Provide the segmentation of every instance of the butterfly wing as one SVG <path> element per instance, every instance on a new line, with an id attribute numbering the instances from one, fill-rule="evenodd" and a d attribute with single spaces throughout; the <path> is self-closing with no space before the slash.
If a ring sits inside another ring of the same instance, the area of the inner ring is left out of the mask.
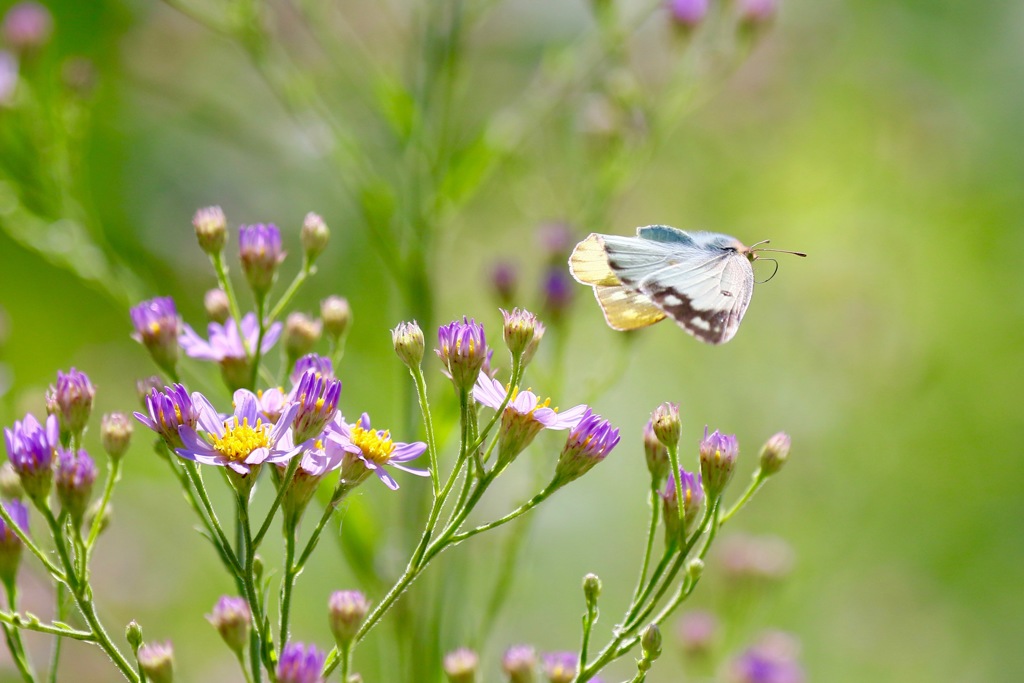
<path id="1" fill-rule="evenodd" d="M 594 293 L 609 326 L 618 331 L 632 330 L 651 325 L 660 321 L 666 317 L 666 313 L 653 303 L 643 294 L 630 288 L 621 286 L 594 286 Z"/>
<path id="2" fill-rule="evenodd" d="M 620 284 L 619 279 L 609 266 L 603 236 L 592 232 L 588 237 L 576 245 L 570 257 L 569 263 L 571 275 L 580 283 L 595 286 L 614 286 Z"/>
<path id="3" fill-rule="evenodd" d="M 725 343 L 734 337 L 752 296 L 754 281 L 753 270 L 747 256 L 734 252 L 725 252 L 710 257 L 706 255 L 691 262 L 685 261 L 647 276 L 637 284 L 637 289 L 655 305 L 675 320 L 677 324 L 699 340 L 715 345 Z"/>

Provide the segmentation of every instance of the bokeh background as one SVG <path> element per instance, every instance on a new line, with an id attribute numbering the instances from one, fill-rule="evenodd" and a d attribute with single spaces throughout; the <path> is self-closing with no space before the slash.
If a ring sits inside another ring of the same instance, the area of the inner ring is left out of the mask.
<path id="1" fill-rule="evenodd" d="M 566 372 L 554 401 L 566 407 L 598 395 L 594 407 L 622 428 L 623 443 L 606 462 L 543 506 L 531 523 L 510 604 L 484 653 L 485 680 L 498 680 L 497 657 L 509 643 L 529 641 L 546 650 L 577 648 L 583 574 L 595 571 L 604 581 L 600 643 L 628 598 L 644 539 L 646 478 L 639 441 L 648 413 L 663 400 L 679 401 L 691 458 L 705 424 L 738 434 L 743 451 L 736 489 L 752 470 L 759 443 L 779 428 L 793 434 L 792 462 L 726 531 L 780 537 L 793 551 L 789 576 L 739 600 L 715 553 L 693 601 L 729 623 L 719 654 L 726 656 L 769 628 L 798 636 L 809 681 L 1020 681 L 1024 676 L 1024 519 L 1021 382 L 1024 323 L 1022 149 L 1024 4 L 1007 2 L 783 0 L 775 23 L 736 64 L 716 71 L 714 44 L 684 50 L 662 10 L 653 12 L 628 43 L 635 73 L 661 75 L 679 60 L 699 74 L 680 116 L 640 158 L 613 159 L 624 175 L 609 192 L 593 177 L 620 123 L 589 90 L 608 92 L 601 62 L 578 90 L 550 97 L 549 112 L 506 158 L 464 172 L 482 181 L 472 195 L 442 214 L 427 278 L 435 289 L 435 324 L 465 313 L 483 319 L 497 341 L 499 318 L 487 275 L 497 260 L 518 264 L 521 284 L 516 303 L 534 306 L 544 269 L 537 229 L 555 220 L 568 223 L 578 238 L 591 231 L 625 233 L 650 222 L 721 231 L 811 253 L 807 260 L 782 256 L 778 277 L 758 288 L 739 335 L 725 347 L 704 347 L 667 322 L 624 339 L 606 327 L 588 291 L 577 285 L 567 319 Z M 202 292 L 216 284 L 188 223 L 197 206 L 222 204 L 231 223 L 276 222 L 296 256 L 302 215 L 317 210 L 332 228 L 331 246 L 296 306 L 311 313 L 328 293 L 347 295 L 356 316 L 341 374 L 344 412 L 370 411 L 380 423 L 402 419 L 405 373 L 391 349 L 388 331 L 410 311 L 365 225 L 365 210 L 346 188 L 345 146 L 310 108 L 286 106 L 247 50 L 171 6 L 150 0 L 47 1 L 55 21 L 51 43 L 20 63 L 35 100 L 13 97 L 0 107 L 4 156 L 0 178 L 0 423 L 42 410 L 42 395 L 58 369 L 83 368 L 98 386 L 97 413 L 136 407 L 135 379 L 154 372 L 143 349 L 131 340 L 127 305 L 142 296 L 173 295 L 188 322 L 203 325 Z M 173 640 L 182 681 L 236 680 L 233 661 L 203 617 L 219 594 L 232 590 L 145 435 L 138 432 L 115 503 L 115 526 L 102 539 L 95 573 L 102 612 L 114 631 L 135 617 L 150 640 Z M 276 36 L 301 67 L 298 74 L 269 72 L 302 104 L 314 86 L 328 95 L 319 105 L 346 121 L 353 138 L 383 158 L 394 154 L 373 115 L 374 103 L 389 102 L 402 115 L 380 74 L 401 78 L 417 69 L 411 7 L 399 1 L 321 6 L 323 35 L 313 36 L 300 19 L 302 3 L 272 4 Z M 512 109 L 543 62 L 553 71 L 596 31 L 587 3 L 505 0 L 468 27 L 454 120 L 475 123 Z M 429 571 L 449 577 L 454 610 L 440 647 L 453 648 L 469 635 L 499 541 L 458 548 Z M 360 584 L 335 544 L 325 542 L 298 587 L 295 637 L 328 646 L 324 605 L 330 591 Z M 367 537 L 380 538 L 381 568 L 393 576 L 406 552 L 395 500 L 423 482 L 403 480 L 399 494 L 366 485 L 351 515 Z M 100 652 L 69 642 L 61 681 L 112 680 Z M 387 628 L 370 639 L 355 661 L 369 680 L 388 680 Z M 681 681 L 682 663 L 671 625 L 650 682 Z M 49 615 L 49 588 L 29 561 L 21 572 L 27 609 Z M 520 473 L 488 508 L 495 513 L 529 494 L 529 475 Z M 49 639 L 29 633 L 30 649 L 43 662 Z M 440 406 L 445 406 L 437 363 L 428 364 Z M 215 376 L 194 365 L 193 381 L 209 384 Z M 629 657 L 607 679 L 631 677 Z M 534 466 L 543 469 L 547 452 L 536 448 Z M 17 680 L 8 662 L 0 680 Z M 633 14 L 649 3 L 624 3 Z"/>

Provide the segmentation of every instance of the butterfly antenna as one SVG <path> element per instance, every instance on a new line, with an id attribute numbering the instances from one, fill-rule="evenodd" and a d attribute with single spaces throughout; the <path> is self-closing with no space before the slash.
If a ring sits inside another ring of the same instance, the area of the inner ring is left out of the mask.
<path id="1" fill-rule="evenodd" d="M 758 260 L 765 261 L 770 261 L 774 263 L 774 268 L 773 272 L 767 279 L 760 281 L 756 281 L 756 284 L 764 284 L 773 279 L 779 269 L 779 265 L 777 260 L 773 258 L 767 257 Z"/>
<path id="2" fill-rule="evenodd" d="M 755 249 L 751 248 L 751 252 L 755 251 L 760 252 L 765 252 L 784 253 L 794 255 L 801 257 L 807 257 L 807 254 L 803 252 L 775 249 L 765 248 Z M 765 241 L 757 244 L 767 243 L 769 241 Z"/>

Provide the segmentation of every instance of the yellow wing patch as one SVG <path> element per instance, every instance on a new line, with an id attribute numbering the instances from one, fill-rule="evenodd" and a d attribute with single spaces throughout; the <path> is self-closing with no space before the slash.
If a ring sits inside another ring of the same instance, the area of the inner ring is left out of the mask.
<path id="1" fill-rule="evenodd" d="M 665 318 L 666 314 L 641 293 L 622 286 L 593 286 L 594 292 L 608 325 L 614 329 L 622 331 L 636 329 L 654 324 Z"/>
<path id="2" fill-rule="evenodd" d="M 598 286 L 615 286 L 620 284 L 619 280 L 609 266 L 604 244 L 599 234 L 591 233 L 586 239 L 578 243 L 571 255 L 569 260 L 570 272 L 577 281 L 583 284 Z"/>

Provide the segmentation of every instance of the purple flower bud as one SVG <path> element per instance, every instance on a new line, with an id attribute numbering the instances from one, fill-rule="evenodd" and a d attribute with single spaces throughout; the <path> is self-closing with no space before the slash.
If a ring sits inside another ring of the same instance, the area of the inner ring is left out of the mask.
<path id="1" fill-rule="evenodd" d="M 573 291 L 568 275 L 563 266 L 550 268 L 544 277 L 543 282 L 544 309 L 553 321 L 557 322 L 561 320 L 571 304 L 573 299 Z"/>
<path id="2" fill-rule="evenodd" d="M 665 402 L 658 406 L 652 414 L 651 419 L 652 427 L 657 438 L 668 448 L 676 448 L 680 439 L 681 431 L 678 404 L 669 402 Z"/>
<path id="3" fill-rule="evenodd" d="M 723 435 L 717 430 L 708 435 L 705 428 L 705 438 L 700 442 L 699 452 L 702 480 L 708 498 L 713 501 L 724 489 L 730 480 L 734 470 L 739 451 L 737 438 L 733 435 Z"/>
<path id="4" fill-rule="evenodd" d="M 668 0 L 668 7 L 671 18 L 676 26 L 683 30 L 691 30 L 701 23 L 708 11 L 708 0 Z"/>
<path id="5" fill-rule="evenodd" d="M 230 304 L 226 294 L 221 288 L 215 288 L 207 291 L 204 296 L 204 307 L 208 318 L 212 321 L 222 324 L 227 320 L 230 315 Z"/>
<path id="6" fill-rule="evenodd" d="M 288 643 L 284 648 L 277 666 L 276 674 L 279 683 L 322 683 L 321 673 L 326 657 L 313 645 L 306 646 L 300 643 Z"/>
<path id="7" fill-rule="evenodd" d="M 756 30 L 765 27 L 773 21 L 777 13 L 778 7 L 778 0 L 739 0 L 737 9 L 740 28 L 744 30 Z"/>
<path id="8" fill-rule="evenodd" d="M 347 300 L 343 297 L 333 295 L 328 297 L 321 302 L 321 317 L 323 321 L 324 329 L 328 336 L 336 342 L 343 336 L 350 326 L 352 319 L 351 309 Z"/>
<path id="9" fill-rule="evenodd" d="M 240 654 L 248 642 L 251 617 L 251 613 L 247 602 L 244 598 L 226 595 L 220 598 L 215 605 L 211 614 L 205 618 L 217 629 L 224 641 L 233 652 Z"/>
<path id="10" fill-rule="evenodd" d="M 517 645 L 509 648 L 504 654 L 502 660 L 502 669 L 508 677 L 510 683 L 535 683 L 535 671 L 537 664 L 537 657 L 534 648 L 528 645 Z"/>
<path id="11" fill-rule="evenodd" d="M 63 508 L 69 515 L 76 527 L 80 525 L 90 499 L 97 472 L 94 461 L 84 449 L 76 451 L 68 449 L 58 449 L 55 482 L 58 497 Z"/>
<path id="12" fill-rule="evenodd" d="M 14 50 L 26 51 L 38 48 L 44 45 L 49 41 L 52 31 L 52 16 L 49 10 L 41 4 L 31 1 L 25 1 L 16 4 L 9 9 L 3 19 L 2 32 L 4 42 Z"/>
<path id="13" fill-rule="evenodd" d="M 319 320 L 315 320 L 300 312 L 292 312 L 287 317 L 284 330 L 284 343 L 290 366 L 301 356 L 310 353 L 321 337 L 322 325 Z"/>
<path id="14" fill-rule="evenodd" d="M 474 683 L 479 663 L 479 657 L 475 652 L 467 648 L 459 648 L 446 654 L 443 660 L 443 669 L 450 683 Z"/>
<path id="15" fill-rule="evenodd" d="M 308 354 L 295 361 L 292 372 L 289 377 L 293 384 L 298 384 L 304 374 L 309 371 L 313 372 L 318 376 L 327 379 L 335 379 L 333 364 L 329 358 L 315 354 Z"/>
<path id="16" fill-rule="evenodd" d="M 293 426 L 295 444 L 299 444 L 320 434 L 337 413 L 341 387 L 341 380 L 322 377 L 312 370 L 308 370 L 302 376 L 294 391 L 292 400 L 299 405 Z"/>
<path id="17" fill-rule="evenodd" d="M 514 358 L 519 358 L 525 366 L 535 353 L 544 332 L 544 326 L 534 314 L 524 309 L 514 308 L 511 312 L 501 309 L 504 320 L 503 335 L 506 344 Z"/>
<path id="18" fill-rule="evenodd" d="M 9 589 L 14 585 L 23 547 L 23 542 L 1 517 L 0 520 L 0 581 Z M 29 529 L 28 514 L 28 509 L 20 500 L 11 500 L 1 503 L 12 520 L 26 535 Z"/>
<path id="19" fill-rule="evenodd" d="M 518 283 L 518 272 L 515 266 L 508 262 L 502 261 L 493 265 L 490 274 L 490 281 L 494 292 L 500 304 L 504 306 L 510 305 L 514 298 Z"/>
<path id="20" fill-rule="evenodd" d="M 139 667 L 146 675 L 151 683 L 172 683 L 174 678 L 173 665 L 173 650 L 169 641 L 164 643 L 145 644 L 138 650 L 137 657 Z"/>
<path id="21" fill-rule="evenodd" d="M 488 352 L 483 326 L 470 319 L 464 317 L 462 322 L 455 321 L 439 328 L 437 353 L 456 387 L 463 391 L 470 391 L 476 381 Z"/>
<path id="22" fill-rule="evenodd" d="M 661 483 L 669 473 L 670 465 L 667 449 L 654 432 L 652 421 L 650 419 L 645 426 L 643 434 L 643 442 L 647 467 L 655 484 Z"/>
<path id="23" fill-rule="evenodd" d="M 169 297 L 159 297 L 144 301 L 131 308 L 130 312 L 135 331 L 132 336 L 136 341 L 140 341 L 149 351 L 153 359 L 159 367 L 172 374 L 178 360 L 178 338 L 181 331 L 181 323 L 173 299 Z"/>
<path id="24" fill-rule="evenodd" d="M 769 476 L 778 472 L 784 465 L 788 459 L 791 446 L 791 439 L 789 435 L 784 432 L 778 432 L 768 439 L 761 450 L 760 457 L 760 470 L 763 475 Z"/>
<path id="25" fill-rule="evenodd" d="M 55 451 L 59 445 L 59 431 L 56 417 L 52 415 L 48 416 L 44 426 L 40 424 L 33 415 L 27 414 L 22 422 L 15 422 L 12 428 L 5 428 L 4 433 L 7 452 L 11 463 L 20 478 L 26 493 L 36 503 L 44 503 L 52 482 L 52 465 Z"/>
<path id="26" fill-rule="evenodd" d="M 330 627 L 339 648 L 343 649 L 352 641 L 368 612 L 371 604 L 362 592 L 354 590 L 333 592 L 329 599 L 329 621 Z"/>
<path id="27" fill-rule="evenodd" d="M 51 385 L 46 396 L 48 413 L 57 415 L 62 433 L 80 435 L 91 414 L 95 391 L 87 375 L 73 368 L 67 374 L 58 371 L 56 385 Z"/>
<path id="28" fill-rule="evenodd" d="M 227 227 L 225 214 L 219 205 L 198 209 L 193 218 L 192 222 L 199 245 L 204 252 L 212 256 L 220 254 L 223 249 L 227 239 Z"/>
<path id="29" fill-rule="evenodd" d="M 148 415 L 138 412 L 133 413 L 136 419 L 159 435 L 172 450 L 184 446 L 179 435 L 179 428 L 184 425 L 194 429 L 198 420 L 198 412 L 189 394 L 181 384 L 174 384 L 170 387 L 165 387 L 163 392 L 154 390 L 147 396 L 146 403 Z"/>
<path id="30" fill-rule="evenodd" d="M 612 427 L 610 423 L 594 413 L 588 408 L 583 418 L 570 432 L 557 464 L 553 485 L 562 486 L 580 477 L 605 458 L 620 441 L 619 430 Z"/>
<path id="31" fill-rule="evenodd" d="M 112 460 L 117 460 L 125 453 L 130 444 L 133 431 L 133 426 L 128 417 L 122 413 L 115 412 L 103 416 L 101 423 L 100 433 L 102 446 Z"/>
<path id="32" fill-rule="evenodd" d="M 710 655 L 718 638 L 719 628 L 719 623 L 717 618 L 709 612 L 703 611 L 694 611 L 683 614 L 677 625 L 677 634 L 684 654 L 691 657 L 702 657 Z"/>
<path id="33" fill-rule="evenodd" d="M 663 503 L 663 513 L 666 532 L 666 542 L 675 539 L 679 540 L 683 532 L 688 534 L 701 512 L 705 498 L 705 494 L 701 484 L 701 477 L 700 473 L 692 474 L 680 467 L 680 480 L 682 491 L 683 519 L 683 528 L 679 527 L 679 501 L 677 497 L 676 484 L 674 477 L 670 473 L 665 487 L 660 493 Z"/>
<path id="34" fill-rule="evenodd" d="M 282 248 L 280 230 L 273 224 L 242 225 L 239 231 L 239 245 L 242 268 L 253 292 L 260 298 L 264 297 L 274 283 L 279 265 L 285 257 Z"/>
<path id="35" fill-rule="evenodd" d="M 415 321 L 409 322 L 401 322 L 392 332 L 393 345 L 396 353 L 405 365 L 411 369 L 419 367 L 424 355 L 425 343 L 423 331 Z"/>
<path id="36" fill-rule="evenodd" d="M 545 653 L 542 657 L 542 665 L 544 673 L 550 683 L 572 683 L 576 677 L 579 660 L 578 654 L 574 652 L 563 651 L 559 652 Z"/>
<path id="37" fill-rule="evenodd" d="M 324 221 L 318 214 L 310 212 L 305 217 L 300 234 L 300 239 L 307 261 L 311 264 L 325 249 L 329 240 L 330 232 Z"/>

